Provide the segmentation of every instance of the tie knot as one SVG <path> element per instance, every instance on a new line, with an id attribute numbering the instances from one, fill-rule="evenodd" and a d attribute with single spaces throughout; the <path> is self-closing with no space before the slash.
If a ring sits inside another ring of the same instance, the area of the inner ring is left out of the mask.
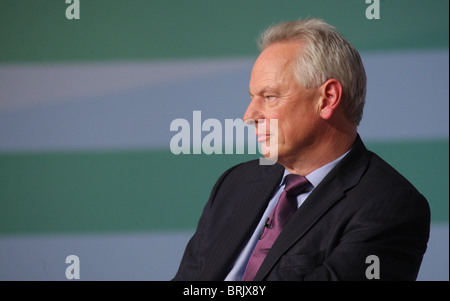
<path id="1" fill-rule="evenodd" d="M 284 190 L 285 190 L 288 195 L 298 195 L 308 187 L 311 185 L 311 184 L 306 177 L 298 175 L 292 174 L 290 174 L 286 176 L 286 182 Z"/>

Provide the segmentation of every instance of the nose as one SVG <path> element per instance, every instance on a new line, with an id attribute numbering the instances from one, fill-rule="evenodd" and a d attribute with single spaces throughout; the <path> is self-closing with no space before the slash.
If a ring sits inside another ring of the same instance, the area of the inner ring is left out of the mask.
<path id="1" fill-rule="evenodd" d="M 264 116 L 261 109 L 257 99 L 253 98 L 248 107 L 244 115 L 244 116 L 243 120 L 245 124 L 250 125 L 254 125 L 258 123 L 258 120 L 263 120 Z"/>

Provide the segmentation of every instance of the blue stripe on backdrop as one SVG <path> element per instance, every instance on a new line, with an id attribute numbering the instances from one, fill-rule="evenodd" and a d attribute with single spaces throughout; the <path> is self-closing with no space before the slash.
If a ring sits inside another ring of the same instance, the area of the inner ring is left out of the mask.
<path id="1" fill-rule="evenodd" d="M 66 65 L 51 67 L 47 65 L 26 67 L 0 67 L 0 78 L 8 78 L 10 74 L 16 74 L 11 81 L 0 82 L 0 89 L 8 98 L 0 103 L 0 151 L 25 150 L 100 149 L 167 148 L 174 133 L 170 131 L 170 123 L 178 117 L 192 122 L 192 111 L 202 110 L 202 119 L 214 118 L 219 120 L 241 118 L 249 102 L 248 93 L 248 82 L 253 58 L 240 59 L 185 61 L 176 66 L 172 62 L 162 63 L 143 62 L 139 67 L 134 63 L 127 64 L 85 65 L 80 66 Z M 359 130 L 364 139 L 374 140 L 448 138 L 449 104 L 448 100 L 449 62 L 448 50 L 438 50 L 363 54 L 368 76 L 368 89 L 365 114 Z M 133 79 L 122 80 L 124 73 Z M 161 78 L 154 74 L 162 74 Z"/>
<path id="2" fill-rule="evenodd" d="M 130 280 L 139 281 L 146 280 L 153 281 L 170 280 L 175 274 L 183 252 L 192 232 L 152 232 L 145 234 L 62 235 L 0 237 L 1 242 L 0 253 L 0 280 L 28 280 L 32 281 L 41 280 L 66 280 L 65 270 L 69 267 L 65 260 L 68 255 L 77 255 L 80 262 L 80 280 L 91 281 L 126 281 Z M 449 227 L 448 223 L 433 225 L 431 229 L 431 238 L 417 280 L 426 281 L 449 281 Z M 382 265 L 381 261 L 380 274 L 382 275 Z"/>

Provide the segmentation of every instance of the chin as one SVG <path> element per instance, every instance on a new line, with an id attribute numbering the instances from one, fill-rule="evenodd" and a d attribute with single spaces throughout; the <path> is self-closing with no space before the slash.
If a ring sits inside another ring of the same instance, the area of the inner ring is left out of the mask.
<path id="1" fill-rule="evenodd" d="M 279 158 L 279 153 L 278 144 L 276 143 L 271 145 L 267 143 L 261 143 L 261 153 L 264 157 L 266 159 L 277 162 Z"/>

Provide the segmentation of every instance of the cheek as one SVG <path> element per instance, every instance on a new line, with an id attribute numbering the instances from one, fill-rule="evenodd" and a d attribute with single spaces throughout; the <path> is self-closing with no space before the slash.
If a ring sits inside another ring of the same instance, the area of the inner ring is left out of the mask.
<path id="1" fill-rule="evenodd" d="M 298 135 L 299 133 L 299 127 L 294 124 L 284 124 L 282 128 L 281 126 L 280 133 L 280 137 L 279 141 L 283 143 L 284 144 L 289 144 L 293 142 Z"/>
<path id="2" fill-rule="evenodd" d="M 298 114 L 295 116 L 290 116 L 292 117 L 281 124 L 279 131 L 279 135 L 281 139 L 278 140 L 286 144 L 295 144 L 301 141 L 307 137 L 312 132 L 313 132 L 317 125 L 316 120 L 313 115 L 309 115 L 304 116 L 303 114 Z"/>
<path id="3" fill-rule="evenodd" d="M 265 118 L 263 123 L 259 123 L 258 125 L 259 127 L 267 132 L 269 132 L 274 135 L 277 135 L 279 131 L 279 129 L 281 122 L 277 115 L 273 114 L 274 115 L 265 115 Z"/>
<path id="4" fill-rule="evenodd" d="M 300 130 L 302 122 L 304 118 L 304 116 L 297 111 L 293 110 L 292 111 L 285 115 L 285 117 L 280 124 L 280 126 L 285 136 L 290 136 L 294 135 Z"/>

